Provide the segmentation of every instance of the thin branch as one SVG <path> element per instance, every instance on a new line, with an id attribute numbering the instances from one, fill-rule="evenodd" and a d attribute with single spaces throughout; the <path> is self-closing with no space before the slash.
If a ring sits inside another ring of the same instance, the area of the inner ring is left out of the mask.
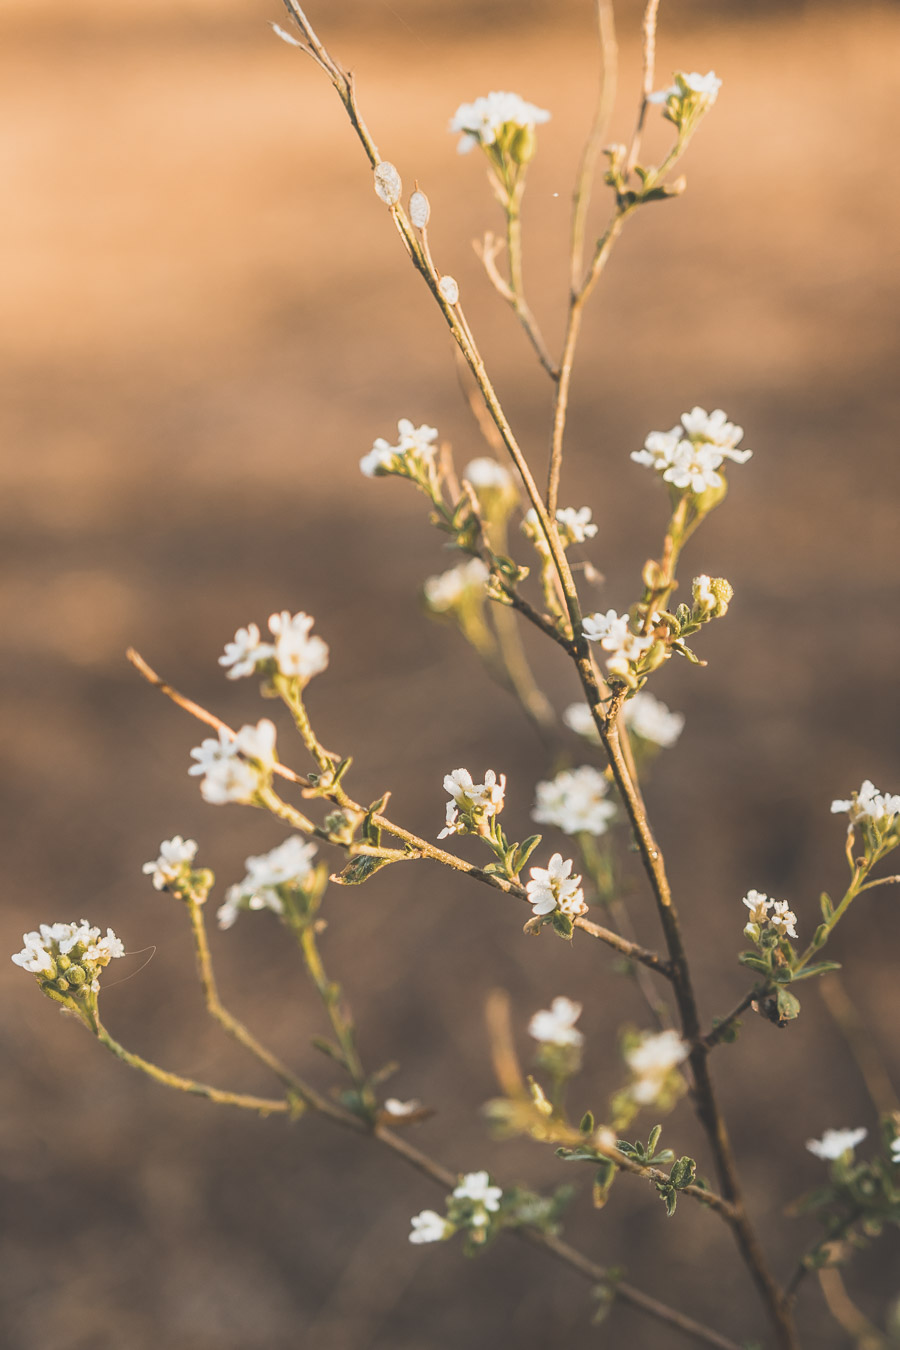
<path id="1" fill-rule="evenodd" d="M 353 852 L 388 858 L 392 861 L 414 860 L 419 857 L 439 862 L 492 888 L 528 903 L 526 888 L 504 877 L 489 873 L 403 828 L 381 813 L 373 813 L 372 818 L 374 825 L 408 844 L 414 853 L 401 853 L 357 843 L 351 846 Z M 637 961 L 669 979 L 669 965 L 656 954 L 583 917 L 574 919 L 575 925 L 632 960 Z M 163 680 L 135 650 L 129 649 L 128 658 L 145 679 L 178 706 L 208 725 L 223 729 L 233 737 L 234 732 L 226 723 L 177 691 Z M 265 795 L 267 807 L 298 830 L 340 845 L 323 829 L 314 825 L 300 812 L 269 789 Z M 351 798 L 339 783 L 333 789 L 321 789 L 321 795 L 340 807 L 364 815 L 368 809 Z M 282 770 L 282 776 L 309 788 L 314 787 L 308 779 L 277 763 L 274 770 Z"/>
<path id="2" fill-rule="evenodd" d="M 637 163 L 646 116 L 653 87 L 655 71 L 656 33 L 658 14 L 660 0 L 648 0 L 644 14 L 642 28 L 642 96 L 636 126 L 633 135 L 626 163 L 625 177 L 629 176 Z"/>
<path id="3" fill-rule="evenodd" d="M 752 1004 L 756 1000 L 762 996 L 766 986 L 757 984 L 747 991 L 735 1008 L 723 1018 L 717 1022 L 711 1031 L 701 1038 L 700 1043 L 709 1051 L 725 1039 L 734 1024 Z"/>
<path id="4" fill-rule="evenodd" d="M 594 119 L 583 149 L 577 174 L 573 200 L 570 252 L 570 289 L 574 294 L 579 288 L 583 263 L 585 232 L 597 159 L 607 135 L 616 95 L 618 56 L 613 0 L 596 0 L 596 13 L 600 51 L 600 86 Z"/>

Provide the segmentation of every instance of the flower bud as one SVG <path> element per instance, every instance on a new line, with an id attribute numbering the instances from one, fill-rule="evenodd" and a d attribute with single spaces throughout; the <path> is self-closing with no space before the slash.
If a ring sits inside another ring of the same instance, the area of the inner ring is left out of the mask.
<path id="1" fill-rule="evenodd" d="M 430 215 L 430 204 L 428 198 L 423 192 L 416 190 L 409 199 L 409 214 L 412 225 L 418 229 L 424 229 L 428 222 Z"/>

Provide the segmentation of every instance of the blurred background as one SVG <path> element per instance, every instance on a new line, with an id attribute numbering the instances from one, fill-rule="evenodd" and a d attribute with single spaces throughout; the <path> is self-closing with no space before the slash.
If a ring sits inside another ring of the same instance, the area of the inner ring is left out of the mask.
<path id="1" fill-rule="evenodd" d="M 131 1048 L 166 1066 L 236 1090 L 271 1086 L 204 1017 L 180 907 L 139 873 L 174 832 L 198 839 L 224 886 L 285 835 L 273 821 L 249 810 L 206 806 L 184 771 L 201 731 L 140 681 L 123 659 L 130 642 L 176 685 L 237 724 L 271 714 L 251 682 L 227 682 L 216 663 L 226 638 L 276 608 L 307 609 L 330 644 L 333 663 L 310 689 L 310 705 L 323 741 L 355 756 L 350 789 L 363 801 L 392 788 L 394 816 L 431 838 L 443 822 L 442 774 L 460 764 L 509 774 L 508 832 L 524 835 L 543 750 L 511 701 L 450 630 L 430 624 L 416 592 L 424 577 L 450 564 L 420 498 L 401 482 L 363 480 L 357 461 L 401 416 L 432 423 L 453 442 L 459 465 L 485 450 L 463 397 L 448 337 L 374 195 L 336 96 L 310 62 L 272 38 L 266 21 L 284 17 L 265 0 L 6 0 L 0 20 L 0 143 L 7 189 L 0 233 L 7 262 L 1 324 L 5 951 L 17 950 L 23 928 L 87 916 L 113 926 L 132 952 L 102 997 L 110 1030 Z M 713 68 L 725 80 L 686 163 L 689 192 L 630 221 L 592 306 L 576 370 L 562 503 L 591 506 L 601 529 L 585 555 L 607 576 L 593 607 L 622 609 L 633 597 L 641 562 L 659 548 L 663 495 L 630 461 L 649 429 L 670 427 L 685 408 L 721 406 L 744 427 L 754 457 L 688 550 L 690 571 L 727 575 L 737 590 L 729 618 L 704 637 L 705 670 L 670 662 L 652 688 L 688 717 L 679 747 L 658 759 L 647 792 L 669 858 L 706 1015 L 727 1011 L 748 986 L 735 960 L 750 886 L 791 900 L 802 936 L 816 923 L 821 888 L 841 889 L 844 873 L 842 821 L 828 814 L 865 777 L 898 791 L 896 5 L 663 3 L 659 85 L 675 68 Z M 624 1309 L 591 1329 L 590 1291 L 568 1270 L 504 1240 L 482 1260 L 407 1244 L 409 1215 L 440 1202 L 439 1192 L 376 1148 L 311 1119 L 289 1128 L 169 1094 L 105 1056 L 21 971 L 0 962 L 4 1085 L 0 1106 L 2 1344 L 11 1350 L 530 1350 L 559 1342 L 666 1350 L 685 1343 Z M 422 1098 L 438 1110 L 414 1141 L 457 1168 L 547 1187 L 581 1181 L 565 1232 L 594 1258 L 743 1342 L 765 1336 L 750 1282 L 714 1217 L 684 1203 L 670 1225 L 656 1196 L 626 1178 L 597 1214 L 587 1176 L 563 1168 L 535 1144 L 498 1145 L 478 1111 L 494 1090 L 482 1021 L 487 992 L 508 989 L 525 1053 L 527 1017 L 559 993 L 584 1001 L 589 1050 L 572 1108 L 601 1109 L 620 1077 L 612 1045 L 620 1025 L 647 1016 L 609 954 L 586 939 L 571 944 L 523 937 L 521 907 L 422 864 L 377 876 L 364 890 L 333 890 L 323 951 L 362 1024 L 363 1056 L 370 1065 L 398 1058 L 397 1096 Z M 493 88 L 514 89 L 553 113 L 530 176 L 524 226 L 529 294 L 551 340 L 560 341 L 565 293 L 568 198 L 581 139 L 592 110 L 597 66 L 589 1 L 433 5 L 423 0 L 309 6 L 324 36 L 359 77 L 359 97 L 381 150 L 433 203 L 431 240 L 440 267 L 458 277 L 465 305 L 521 441 L 539 465 L 546 454 L 549 389 L 511 315 L 480 275 L 470 241 L 500 221 L 477 156 L 458 157 L 445 125 L 457 105 Z M 756 1217 L 785 1276 L 817 1230 L 781 1212 L 822 1169 L 802 1146 L 827 1126 L 877 1125 L 858 1067 L 815 989 L 806 985 L 803 1015 L 788 1031 L 749 1017 L 738 1045 L 716 1053 L 723 1098 Z M 334 1069 L 308 1038 L 324 1029 L 277 922 L 267 913 L 212 937 L 224 999 L 284 1056 L 327 1091 Z M 853 911 L 834 943 L 845 985 L 889 1071 L 898 1077 L 898 897 L 876 890 Z M 853 1296 L 877 1324 L 900 1292 L 900 1242 L 889 1233 L 846 1276 Z M 639 80 L 638 8 L 619 8 L 622 71 L 613 138 L 630 132 Z M 844 1347 L 813 1278 L 801 1292 L 805 1345 Z M 557 652 L 534 648 L 535 667 L 558 709 L 578 694 Z M 689 1107 L 663 1133 L 709 1170 Z M 649 896 L 635 875 L 633 914 L 642 938 L 657 945 Z"/>

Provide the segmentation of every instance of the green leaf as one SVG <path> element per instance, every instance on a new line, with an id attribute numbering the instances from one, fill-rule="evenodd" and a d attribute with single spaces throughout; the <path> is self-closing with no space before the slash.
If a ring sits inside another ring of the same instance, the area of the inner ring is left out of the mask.
<path id="1" fill-rule="evenodd" d="M 580 1122 L 580 1131 L 584 1134 L 589 1134 L 593 1133 L 595 1126 L 594 1117 L 592 1111 L 587 1111 Z"/>
<path id="2" fill-rule="evenodd" d="M 800 1012 L 800 1001 L 786 988 L 779 985 L 776 996 L 776 1004 L 780 1022 L 796 1019 Z"/>
<path id="3" fill-rule="evenodd" d="M 769 963 L 762 958 L 752 953 L 746 952 L 741 952 L 738 957 L 738 962 L 749 968 L 769 976 L 771 975 L 771 969 Z"/>
<path id="4" fill-rule="evenodd" d="M 592 1191 L 592 1200 L 595 1208 L 600 1209 L 604 1207 L 608 1199 L 610 1190 L 617 1174 L 617 1168 L 611 1160 L 605 1160 L 598 1168 L 595 1174 Z"/>
<path id="5" fill-rule="evenodd" d="M 572 919 L 557 909 L 552 912 L 550 916 L 551 925 L 560 937 L 568 940 L 572 939 L 574 928 Z"/>
<path id="6" fill-rule="evenodd" d="M 373 823 L 373 816 L 381 813 L 384 809 L 390 796 L 388 791 L 383 796 L 369 806 L 363 822 L 363 835 L 368 842 L 378 846 L 381 842 L 381 830 Z"/>
<path id="7" fill-rule="evenodd" d="M 632 1158 L 639 1158 L 643 1157 L 643 1149 L 641 1145 L 637 1144 L 633 1144 L 624 1140 L 616 1140 L 616 1146 L 619 1151 L 626 1156 Z"/>
<path id="8" fill-rule="evenodd" d="M 360 854 L 350 860 L 343 870 L 337 874 L 332 874 L 330 879 L 339 885 L 359 885 L 364 883 L 376 872 L 389 865 L 394 860 L 375 857 L 368 855 Z"/>
<path id="9" fill-rule="evenodd" d="M 346 1060 L 343 1051 L 336 1045 L 320 1037 L 316 1036 L 311 1038 L 311 1044 L 322 1053 L 335 1061 L 346 1069 Z"/>
<path id="10" fill-rule="evenodd" d="M 794 980 L 802 980 L 833 971 L 841 969 L 840 963 L 827 961 L 807 966 L 795 974 Z"/>
<path id="11" fill-rule="evenodd" d="M 670 1184 L 677 1189 L 683 1189 L 687 1186 L 693 1184 L 696 1173 L 696 1163 L 692 1158 L 685 1156 L 677 1160 L 672 1166 L 669 1177 Z"/>
<path id="12" fill-rule="evenodd" d="M 557 1157 L 566 1162 L 601 1162 L 606 1161 L 603 1156 L 587 1146 L 581 1146 L 570 1148 L 561 1146 L 555 1150 Z"/>
<path id="13" fill-rule="evenodd" d="M 823 923 L 817 927 L 813 936 L 812 943 L 813 947 L 819 947 L 825 944 L 829 936 L 830 930 L 827 924 Z"/>
<path id="14" fill-rule="evenodd" d="M 823 891 L 820 896 L 820 906 L 823 918 L 826 922 L 832 918 L 834 911 L 834 906 L 832 901 L 828 894 Z"/>
<path id="15" fill-rule="evenodd" d="M 651 1157 L 654 1153 L 662 1130 L 661 1124 L 658 1124 L 653 1127 L 649 1136 L 646 1148 L 646 1154 Z"/>
<path id="16" fill-rule="evenodd" d="M 532 835 L 516 846 L 512 853 L 511 870 L 515 873 L 519 873 L 526 864 L 532 853 L 541 841 L 542 835 Z"/>

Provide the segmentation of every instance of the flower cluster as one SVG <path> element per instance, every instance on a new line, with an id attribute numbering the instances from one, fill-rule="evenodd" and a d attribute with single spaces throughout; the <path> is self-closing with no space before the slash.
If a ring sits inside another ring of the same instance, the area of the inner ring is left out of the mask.
<path id="1" fill-rule="evenodd" d="M 851 1152 L 867 1137 L 868 1131 L 865 1127 L 852 1129 L 827 1129 L 820 1140 L 806 1140 L 806 1149 L 821 1160 L 834 1161 Z"/>
<path id="2" fill-rule="evenodd" d="M 643 741 L 664 748 L 670 748 L 678 741 L 685 724 L 684 714 L 670 711 L 666 705 L 649 692 L 639 692 L 623 704 L 621 716 L 629 730 Z M 599 743 L 599 737 L 590 708 L 585 702 L 572 703 L 563 711 L 562 720 L 572 731 L 595 744 Z"/>
<path id="3" fill-rule="evenodd" d="M 536 1012 L 529 1022 L 528 1031 L 533 1038 L 542 1044 L 560 1048 L 567 1047 L 580 1047 L 584 1042 L 584 1035 L 574 1026 L 582 1011 L 582 1005 L 564 997 L 553 998 L 550 1009 Z"/>
<path id="4" fill-rule="evenodd" d="M 446 805 L 446 823 L 438 838 L 444 838 L 454 834 L 484 834 L 489 827 L 489 821 L 503 810 L 506 778 L 502 773 L 499 778 L 493 770 L 486 771 L 484 782 L 475 784 L 468 770 L 460 767 L 444 777 L 443 784 L 451 799 Z"/>
<path id="5" fill-rule="evenodd" d="M 246 725 L 235 735 L 220 726 L 217 739 L 207 737 L 189 753 L 197 762 L 189 767 L 188 774 L 202 776 L 200 787 L 203 799 L 212 804 L 237 803 L 253 803 L 261 789 L 266 786 L 276 759 L 275 747 L 276 729 L 271 720 L 263 719 L 255 726 Z"/>
<path id="6" fill-rule="evenodd" d="M 636 1043 L 625 1050 L 625 1061 L 633 1076 L 628 1091 L 635 1103 L 645 1105 L 655 1102 L 665 1094 L 673 1092 L 677 1095 L 683 1086 L 680 1074 L 676 1076 L 675 1072 L 680 1064 L 688 1057 L 689 1049 L 675 1030 L 667 1030 L 659 1033 L 645 1033 Z"/>
<path id="7" fill-rule="evenodd" d="M 573 863 L 571 859 L 563 861 L 561 853 L 556 853 L 551 856 L 547 869 L 532 867 L 530 871 L 531 880 L 526 885 L 527 896 L 535 917 L 547 916 L 556 911 L 570 919 L 586 913 L 587 909 L 579 876 L 571 876 Z"/>
<path id="8" fill-rule="evenodd" d="M 284 676 L 301 680 L 304 684 L 315 675 L 325 670 L 328 664 L 329 652 L 328 646 L 319 636 L 310 634 L 315 619 L 302 611 L 292 616 L 288 610 L 269 616 L 268 627 L 275 639 L 274 643 L 262 642 L 259 627 L 254 623 L 237 630 L 233 641 L 226 643 L 225 652 L 219 659 L 219 664 L 227 668 L 227 678 L 236 679 L 252 675 L 257 672 L 270 673 L 276 670 Z"/>
<path id="9" fill-rule="evenodd" d="M 795 928 L 797 917 L 789 908 L 788 902 L 771 900 L 767 895 L 751 889 L 743 899 L 742 903 L 750 910 L 750 919 L 743 932 L 755 942 L 759 943 L 764 929 L 768 928 L 780 937 L 790 937 L 796 939 L 798 935 Z"/>
<path id="10" fill-rule="evenodd" d="M 631 459 L 658 472 L 663 480 L 682 490 L 689 490 L 697 495 L 724 487 L 724 480 L 718 471 L 726 458 L 742 464 L 751 457 L 752 451 L 736 448 L 743 437 L 743 429 L 729 422 L 721 408 L 707 414 L 702 408 L 696 407 L 689 413 L 683 414 L 680 423 L 667 432 L 652 431 L 646 438 L 644 448 L 631 454 Z"/>
<path id="11" fill-rule="evenodd" d="M 316 846 L 296 834 L 263 855 L 249 857 L 245 860 L 246 874 L 242 881 L 229 887 L 224 902 L 217 912 L 218 925 L 222 930 L 232 927 L 241 911 L 268 909 L 280 916 L 284 913 L 285 890 L 302 891 L 310 881 Z"/>
<path id="12" fill-rule="evenodd" d="M 865 780 L 858 792 L 854 792 L 850 799 L 833 801 L 831 805 L 831 813 L 848 813 L 851 825 L 856 825 L 866 822 L 870 822 L 886 832 L 892 829 L 900 812 L 900 794 L 884 794 L 878 791 L 870 780 Z"/>
<path id="13" fill-rule="evenodd" d="M 492 1184 L 487 1170 L 464 1175 L 447 1202 L 447 1218 L 442 1217 L 432 1210 L 425 1210 L 411 1219 L 412 1230 L 409 1236 L 410 1243 L 419 1244 L 444 1240 L 460 1229 L 468 1228 L 476 1242 L 483 1242 L 492 1217 L 499 1212 L 503 1192 L 501 1188 Z"/>
<path id="14" fill-rule="evenodd" d="M 615 814 L 615 804 L 607 799 L 609 784 L 605 776 L 592 766 L 586 765 L 573 770 L 561 771 L 553 780 L 539 782 L 536 786 L 536 803 L 531 816 L 537 823 L 555 825 L 568 834 L 590 833 L 597 836 L 605 833 L 610 820 Z"/>
<path id="15" fill-rule="evenodd" d="M 102 937 L 101 930 L 83 920 L 79 923 L 40 924 L 40 930 L 23 934 L 24 949 L 10 958 L 14 963 L 36 976 L 43 992 L 64 1004 L 99 991 L 99 971 L 112 960 L 125 954 L 124 945 L 110 927 Z"/>
<path id="16" fill-rule="evenodd" d="M 569 507 L 557 509 L 555 517 L 561 544 L 564 549 L 574 544 L 583 543 L 597 534 L 598 526 L 591 521 L 592 510 L 588 507 L 574 508 Z M 536 512 L 532 507 L 523 518 L 522 529 L 540 553 L 547 554 L 548 547 Z"/>
<path id="17" fill-rule="evenodd" d="M 675 72 L 674 84 L 669 88 L 649 94 L 648 102 L 664 105 L 664 116 L 674 124 L 683 136 L 691 132 L 699 120 L 715 103 L 722 81 L 710 70 L 705 76 L 695 72 Z"/>
<path id="18" fill-rule="evenodd" d="M 635 682 L 637 670 L 657 641 L 653 634 L 636 634 L 632 629 L 628 614 L 620 616 L 613 608 L 604 614 L 599 612 L 585 617 L 582 622 L 583 633 L 589 641 L 598 642 L 607 653 L 606 664 L 609 674 L 632 686 Z"/>
<path id="19" fill-rule="evenodd" d="M 179 834 L 170 839 L 161 842 L 157 859 L 144 864 L 141 871 L 146 875 L 150 875 L 154 888 L 159 891 L 166 889 L 175 889 L 188 884 L 191 869 L 190 865 L 196 856 L 198 846 L 195 840 L 184 840 Z"/>
<path id="20" fill-rule="evenodd" d="M 393 445 L 383 438 L 376 439 L 370 452 L 360 460 L 360 469 L 365 476 L 372 477 L 395 475 L 408 478 L 426 487 L 435 485 L 436 472 L 435 457 L 435 446 L 439 434 L 436 428 L 424 424 L 417 427 L 408 419 L 403 418 L 398 421 L 398 443 Z"/>
<path id="21" fill-rule="evenodd" d="M 486 584 L 490 574 L 484 562 L 478 558 L 473 558 L 442 573 L 428 578 L 424 585 L 424 596 L 428 608 L 435 613 L 445 613 L 455 610 L 473 600 L 480 601 L 484 598 Z"/>
<path id="22" fill-rule="evenodd" d="M 452 133 L 462 133 L 457 149 L 461 153 L 467 153 L 477 146 L 502 154 L 507 153 L 520 164 L 532 156 L 524 152 L 532 147 L 534 126 L 550 121 L 551 113 L 526 101 L 513 92 L 493 91 L 471 103 L 460 105 L 450 122 L 448 130 Z"/>
<path id="23" fill-rule="evenodd" d="M 693 579 L 692 594 L 693 606 L 691 616 L 691 623 L 702 623 L 714 618 L 722 617 L 726 614 L 734 593 L 733 586 L 724 578 L 712 578 L 707 575 L 702 575 Z"/>

